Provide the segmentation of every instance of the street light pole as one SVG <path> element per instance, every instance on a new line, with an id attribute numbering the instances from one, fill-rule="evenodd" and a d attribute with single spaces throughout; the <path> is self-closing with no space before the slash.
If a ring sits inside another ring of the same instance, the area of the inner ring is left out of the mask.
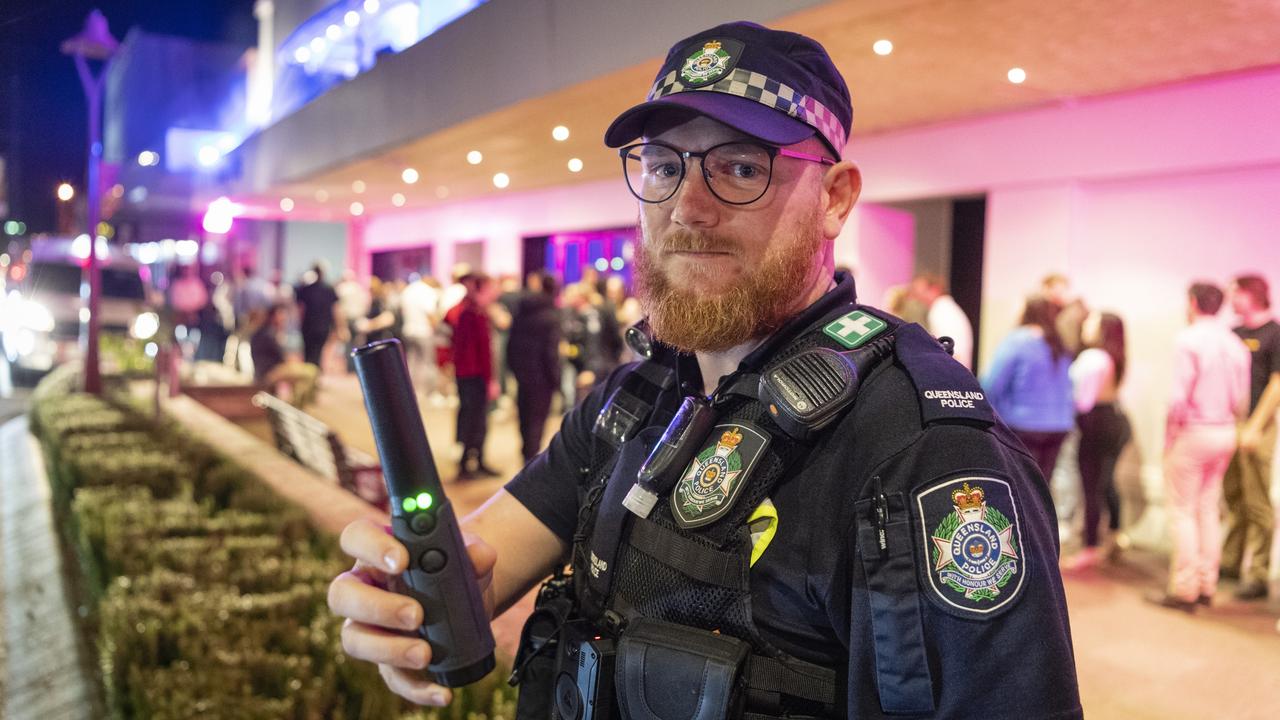
<path id="1" fill-rule="evenodd" d="M 101 130 L 101 110 L 103 89 L 111 58 L 120 44 L 111 36 L 106 19 L 100 11 L 96 9 L 91 11 L 80 34 L 63 42 L 60 51 L 74 58 L 88 107 L 89 136 L 89 150 L 86 193 L 89 246 L 87 265 L 89 280 L 88 319 L 86 331 L 82 335 L 85 339 L 85 393 L 101 394 L 101 381 L 99 353 L 101 274 L 97 252 L 97 230 L 101 207 L 101 192 L 99 176 L 102 153 Z M 101 72 L 95 78 L 88 64 L 89 59 L 101 60 Z"/>

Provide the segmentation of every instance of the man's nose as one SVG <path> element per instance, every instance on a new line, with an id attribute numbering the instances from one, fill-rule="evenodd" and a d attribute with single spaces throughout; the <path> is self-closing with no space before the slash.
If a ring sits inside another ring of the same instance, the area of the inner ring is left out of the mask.
<path id="1" fill-rule="evenodd" d="M 717 224 L 721 203 L 710 191 L 703 164 L 701 158 L 687 158 L 686 163 L 686 175 L 675 195 L 669 202 L 674 203 L 671 218 L 676 224 L 687 227 L 710 227 Z"/>

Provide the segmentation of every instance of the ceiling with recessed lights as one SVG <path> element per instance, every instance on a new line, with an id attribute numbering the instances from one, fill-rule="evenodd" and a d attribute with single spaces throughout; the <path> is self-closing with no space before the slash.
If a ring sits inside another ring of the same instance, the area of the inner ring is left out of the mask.
<path id="1" fill-rule="evenodd" d="M 1211 75 L 1280 64 L 1280 3 L 1275 0 L 1199 0 L 1171 3 L 1166 0 L 1074 0 L 1066 2 L 1031 0 L 837 0 L 771 23 L 821 40 L 849 81 L 855 109 L 852 145 L 855 149 L 858 137 L 913 126 L 1058 103 Z M 617 152 L 601 146 L 603 131 L 616 114 L 643 98 L 666 48 L 656 47 L 653 60 L 470 120 L 295 184 L 273 188 L 270 195 L 245 200 L 278 215 L 281 197 L 291 198 L 300 217 L 343 219 L 356 201 L 364 214 L 397 211 L 396 199 L 407 209 L 504 192 L 516 192 L 614 177 L 618 171 Z M 887 55 L 873 48 L 880 39 L 892 42 Z M 482 154 L 479 163 L 468 162 L 469 150 Z M 1016 69 L 1022 69 L 1026 79 L 1015 85 Z"/>

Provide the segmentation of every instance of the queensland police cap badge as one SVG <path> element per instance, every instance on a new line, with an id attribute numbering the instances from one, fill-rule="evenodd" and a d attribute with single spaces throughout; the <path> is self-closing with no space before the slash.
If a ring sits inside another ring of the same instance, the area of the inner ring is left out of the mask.
<path id="1" fill-rule="evenodd" d="M 718 40 L 709 40 L 702 47 L 688 56 L 681 70 L 681 77 L 685 83 L 692 85 L 703 85 L 716 81 L 729 70 L 732 57 L 725 47 L 723 42 Z"/>
<path id="2" fill-rule="evenodd" d="M 746 423 L 718 424 L 709 435 L 715 440 L 693 459 L 679 480 L 671 497 L 671 509 L 679 525 L 685 528 L 699 527 L 712 523 L 726 514 L 733 506 L 752 471 L 769 443 L 769 436 Z"/>
<path id="3" fill-rule="evenodd" d="M 1010 485 L 1006 481 L 989 477 L 962 477 L 938 484 L 920 493 L 915 500 L 925 534 L 926 573 L 935 598 L 951 609 L 982 615 L 990 614 L 1008 604 L 1018 594 L 1025 576 L 1017 511 Z"/>

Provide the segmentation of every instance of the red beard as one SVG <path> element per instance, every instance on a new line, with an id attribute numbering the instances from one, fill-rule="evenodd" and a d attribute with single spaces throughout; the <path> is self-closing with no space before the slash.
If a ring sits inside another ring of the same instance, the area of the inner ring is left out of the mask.
<path id="1" fill-rule="evenodd" d="M 658 340 L 684 352 L 720 352 L 772 333 L 802 308 L 797 306 L 807 289 L 824 241 L 816 208 L 811 222 L 797 224 L 787 236 L 774 238 L 759 266 L 747 269 L 738 281 L 725 290 L 709 291 L 689 279 L 673 280 L 663 266 L 663 255 L 668 252 L 680 251 L 740 253 L 740 244 L 734 239 L 679 229 L 658 242 L 638 238 L 635 269 L 636 294 L 648 317 L 650 328 Z"/>

